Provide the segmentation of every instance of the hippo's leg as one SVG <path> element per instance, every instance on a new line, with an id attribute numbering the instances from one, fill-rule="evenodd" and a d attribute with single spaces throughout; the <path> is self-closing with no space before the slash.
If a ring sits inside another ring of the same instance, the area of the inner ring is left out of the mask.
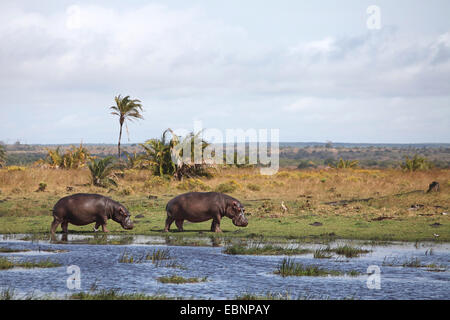
<path id="1" fill-rule="evenodd" d="M 64 234 L 67 234 L 68 232 L 68 223 L 67 221 L 63 221 L 61 225 L 62 229 Z"/>
<path id="2" fill-rule="evenodd" d="M 94 227 L 94 232 L 98 232 L 99 228 L 101 224 L 98 222 L 97 221 Z"/>
<path id="3" fill-rule="evenodd" d="M 183 224 L 184 220 L 176 220 L 175 223 L 178 229 L 179 232 L 180 230 L 180 232 L 184 231 L 183 228 Z"/>
<path id="4" fill-rule="evenodd" d="M 107 218 L 105 217 L 101 219 L 100 222 L 96 222 L 102 226 L 102 230 L 104 233 L 108 233 L 110 231 L 106 228 L 107 222 Z"/>
<path id="5" fill-rule="evenodd" d="M 164 231 L 167 232 L 169 231 L 170 227 L 170 226 L 175 220 L 173 217 L 169 216 L 167 216 L 165 224 L 165 228 Z"/>
<path id="6" fill-rule="evenodd" d="M 59 221 L 57 220 L 59 219 L 54 218 L 54 219 L 51 225 L 51 236 L 52 240 L 55 240 L 55 233 L 57 228 L 61 222 Z"/>
<path id="7" fill-rule="evenodd" d="M 218 233 L 222 232 L 220 228 L 220 215 L 213 217 L 213 221 L 211 225 L 211 230 L 212 232 L 216 232 Z"/>

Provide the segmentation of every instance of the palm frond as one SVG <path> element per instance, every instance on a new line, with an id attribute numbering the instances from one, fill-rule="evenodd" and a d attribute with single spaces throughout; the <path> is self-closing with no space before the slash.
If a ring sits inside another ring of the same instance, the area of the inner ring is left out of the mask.
<path id="1" fill-rule="evenodd" d="M 114 171 L 116 168 L 114 162 L 114 158 L 110 156 L 103 159 L 95 160 L 91 161 L 88 165 L 91 174 L 92 184 L 102 187 L 106 187 L 109 185 L 113 185 L 118 186 L 115 180 Z"/>

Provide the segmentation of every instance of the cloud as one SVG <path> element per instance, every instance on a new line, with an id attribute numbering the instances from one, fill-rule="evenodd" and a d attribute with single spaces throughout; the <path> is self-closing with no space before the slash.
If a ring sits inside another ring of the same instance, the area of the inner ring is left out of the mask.
<path id="1" fill-rule="evenodd" d="M 351 35 L 330 35 L 309 41 L 302 40 L 282 46 L 256 42 L 246 29 L 233 23 L 212 18 L 199 8 L 177 9 L 151 4 L 123 9 L 85 4 L 52 11 L 22 9 L 11 6 L 0 9 L 0 41 L 4 44 L 0 50 L 0 91 L 3 98 L 0 107 L 0 117 L 11 123 L 21 114 L 35 112 L 39 121 L 51 123 L 53 130 L 44 137 L 56 140 L 61 126 L 70 126 L 103 141 L 110 139 L 116 128 L 109 123 L 107 109 L 112 103 L 113 96 L 120 93 L 140 97 L 154 125 L 136 126 L 134 137 L 141 140 L 158 135 L 164 127 L 177 127 L 188 124 L 195 118 L 217 126 L 246 126 L 283 127 L 279 115 L 301 115 L 304 122 L 319 137 L 321 132 L 313 130 L 320 121 L 332 125 L 360 121 L 375 128 L 383 128 L 382 124 L 369 121 L 371 117 L 386 123 L 410 117 L 416 120 L 427 110 L 437 110 L 428 121 L 423 131 L 438 124 L 444 140 L 450 139 L 442 118 L 450 118 L 450 111 L 441 106 L 450 103 L 450 32 L 426 36 L 407 37 L 392 27 L 384 27 L 379 31 L 366 31 Z M 295 135 L 295 122 L 284 129 L 292 140 L 302 140 L 301 134 Z M 0 136 L 12 134 L 13 130 L 0 128 Z M 349 135 L 349 128 L 342 127 L 343 136 Z M 67 132 L 67 139 L 80 134 Z M 15 135 L 22 134 L 18 125 Z M 36 137 L 28 130 L 30 139 Z M 83 120 L 96 119 L 95 123 Z"/>
<path id="2" fill-rule="evenodd" d="M 89 90 L 96 88 L 114 88 L 127 86 L 131 81 L 134 87 L 156 91 L 192 94 L 201 94 L 205 91 L 219 88 L 227 90 L 257 92 L 286 91 L 309 92 L 317 96 L 318 90 L 326 91 L 330 94 L 385 95 L 413 95 L 446 94 L 450 88 L 450 82 L 437 86 L 425 85 L 423 80 L 434 83 L 448 80 L 450 72 L 450 56 L 449 33 L 442 34 L 436 38 L 419 42 L 400 38 L 394 29 L 386 27 L 380 31 L 345 37 L 328 36 L 323 39 L 300 43 L 291 47 L 267 50 L 248 45 L 250 38 L 244 29 L 210 19 L 199 10 L 192 9 L 183 11 L 172 10 L 158 5 L 147 5 L 122 11 L 91 5 L 69 7 L 66 11 L 53 14 L 17 11 L 3 13 L 4 21 L 0 30 L 0 41 L 10 44 L 0 52 L 1 66 L 7 76 L 0 78 L 1 83 L 4 87 L 23 85 L 51 90 L 55 88 L 66 90 L 70 89 Z M 77 27 L 71 27 L 75 20 Z"/>
<path id="3" fill-rule="evenodd" d="M 378 33 L 370 32 L 366 34 L 351 37 L 329 38 L 299 45 L 290 50 L 289 60 L 290 74 L 306 80 L 299 83 L 299 87 L 310 93 L 323 95 L 328 94 L 346 96 L 352 95 L 377 97 L 382 96 L 397 96 L 446 95 L 450 92 L 450 74 L 449 47 L 446 41 L 448 33 L 436 37 L 432 39 L 419 39 L 415 41 L 401 37 L 392 29 L 386 28 Z"/>
<path id="4" fill-rule="evenodd" d="M 350 102 L 346 99 L 339 100 L 331 98 L 309 97 L 303 97 L 288 105 L 283 108 L 285 111 L 292 112 L 298 112 L 311 114 L 314 113 L 333 110 L 334 109 L 338 110 L 346 106 Z"/>
<path id="5" fill-rule="evenodd" d="M 158 88 L 170 86 L 186 86 L 196 82 L 194 75 L 213 82 L 218 75 L 208 69 L 213 64 L 219 68 L 226 63 L 226 58 L 230 51 L 232 42 L 239 46 L 239 39 L 242 35 L 242 30 L 211 21 L 195 10 L 177 11 L 154 5 L 147 5 L 139 8 L 121 11 L 95 6 L 79 6 L 79 28 L 67 28 L 67 21 L 71 20 L 71 13 L 63 12 L 55 15 L 14 11 L 8 13 L 0 32 L 0 39 L 11 44 L 5 47 L 0 54 L 2 64 L 8 71 L 9 75 L 18 80 L 27 79 L 42 88 L 69 87 L 85 88 L 103 86 L 120 86 L 131 80 L 136 85 L 147 88 Z M 37 81 L 41 76 L 45 74 L 45 81 Z"/>

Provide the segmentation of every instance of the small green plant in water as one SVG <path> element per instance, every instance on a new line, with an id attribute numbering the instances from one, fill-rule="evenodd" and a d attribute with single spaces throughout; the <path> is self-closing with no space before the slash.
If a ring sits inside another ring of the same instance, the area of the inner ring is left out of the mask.
<path id="1" fill-rule="evenodd" d="M 314 258 L 321 259 L 328 259 L 332 257 L 331 251 L 330 247 L 325 247 L 327 248 L 320 248 L 315 250 L 314 253 Z"/>
<path id="2" fill-rule="evenodd" d="M 345 246 L 341 246 L 334 248 L 332 248 L 328 246 L 324 248 L 320 248 L 314 251 L 314 258 L 323 259 L 331 258 L 332 257 L 332 253 L 336 253 L 336 254 L 345 256 L 347 258 L 351 258 L 358 257 L 362 254 L 365 254 L 370 252 L 370 250 L 359 248 L 352 247 L 348 245 L 343 245 Z"/>
<path id="3" fill-rule="evenodd" d="M 158 281 L 162 283 L 182 284 L 187 283 L 194 283 L 205 282 L 207 281 L 207 277 L 199 278 L 193 277 L 189 278 L 185 278 L 181 276 L 173 275 L 171 276 L 165 276 L 157 278 Z"/>
<path id="4" fill-rule="evenodd" d="M 31 250 L 28 249 L 14 249 L 10 248 L 0 247 L 0 252 L 3 253 L 9 253 L 26 252 Z"/>
<path id="5" fill-rule="evenodd" d="M 422 265 L 421 262 L 419 258 L 412 258 L 412 259 L 405 261 L 402 266 L 405 267 L 419 268 L 423 266 Z"/>
<path id="6" fill-rule="evenodd" d="M 174 299 L 168 296 L 160 295 L 148 295 L 141 293 L 125 293 L 121 292 L 116 289 L 112 289 L 106 290 L 104 289 L 99 291 L 93 292 L 85 292 L 75 293 L 69 296 L 69 299 L 76 300 L 163 300 Z"/>
<path id="7" fill-rule="evenodd" d="M 258 245 L 248 246 L 240 244 L 233 244 L 226 247 L 224 253 L 232 255 L 299 255 L 306 254 L 311 252 L 311 250 L 303 248 L 284 248 L 272 245 Z"/>
<path id="8" fill-rule="evenodd" d="M 266 294 L 258 295 L 259 294 L 249 293 L 244 293 L 235 297 L 236 300 L 291 300 L 291 295 L 287 292 L 283 294 L 281 293 L 277 293 L 267 292 Z"/>
<path id="9" fill-rule="evenodd" d="M 361 248 L 357 248 L 346 245 L 331 249 L 334 252 L 339 255 L 343 255 L 348 258 L 351 258 L 358 257 L 362 254 L 365 254 L 370 252 L 370 250 L 363 249 Z"/>
<path id="10" fill-rule="evenodd" d="M 42 260 L 38 261 L 35 260 L 31 261 L 12 261 L 6 258 L 2 257 L 0 257 L 0 270 L 2 270 L 9 269 L 17 267 L 24 268 L 52 268 L 61 266 L 61 264 L 54 262 L 49 259 Z"/>
<path id="11" fill-rule="evenodd" d="M 134 256 L 130 254 L 125 249 L 124 251 L 119 258 L 119 263 L 142 263 L 146 261 L 150 261 L 154 264 L 158 266 L 159 266 L 160 261 L 164 260 L 168 260 L 171 259 L 170 255 L 170 251 L 167 249 L 158 249 L 145 254 L 146 253 L 144 253 L 139 256 Z"/>
<path id="12" fill-rule="evenodd" d="M 170 262 L 169 262 L 163 265 L 161 263 L 161 266 L 168 268 L 174 268 L 184 270 L 188 269 L 187 268 L 179 264 L 174 261 Z"/>
<path id="13" fill-rule="evenodd" d="M 135 261 L 135 257 L 134 259 L 133 255 L 129 255 L 127 251 L 125 250 L 122 254 L 119 259 L 119 263 L 134 263 Z"/>
<path id="14" fill-rule="evenodd" d="M 0 291 L 0 300 L 14 300 L 15 298 L 15 290 L 12 288 L 7 288 Z"/>
<path id="15" fill-rule="evenodd" d="M 294 276 L 340 276 L 345 275 L 352 276 L 356 276 L 360 274 L 358 271 L 352 270 L 345 274 L 339 271 L 323 269 L 317 266 L 306 266 L 300 263 L 298 263 L 293 260 L 289 258 L 284 258 L 281 263 L 278 267 L 273 273 L 283 276 L 281 277 Z"/>
<path id="16" fill-rule="evenodd" d="M 151 260 L 152 263 L 156 264 L 160 261 L 164 260 L 168 260 L 171 259 L 170 255 L 170 251 L 167 249 L 156 249 L 158 250 L 153 250 L 153 252 L 146 255 L 145 260 Z"/>
<path id="17" fill-rule="evenodd" d="M 324 276 L 333 275 L 337 276 L 342 274 L 340 272 L 332 270 L 326 270 L 321 268 L 317 266 L 304 266 L 303 264 L 295 262 L 295 261 L 289 258 L 284 258 L 281 263 L 278 267 L 273 273 L 283 276 L 281 277 L 294 276 Z"/>

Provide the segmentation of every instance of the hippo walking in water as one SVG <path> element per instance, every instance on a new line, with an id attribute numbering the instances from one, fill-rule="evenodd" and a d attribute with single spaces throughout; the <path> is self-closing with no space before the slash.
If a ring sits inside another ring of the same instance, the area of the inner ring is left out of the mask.
<path id="1" fill-rule="evenodd" d="M 220 221 L 223 216 L 230 218 L 235 226 L 244 227 L 248 225 L 248 221 L 244 214 L 245 210 L 242 204 L 236 199 L 230 196 L 221 193 L 213 192 L 189 192 L 178 196 L 169 201 L 166 207 L 167 216 L 164 231 L 168 232 L 171 224 L 174 220 L 179 231 L 183 231 L 183 223 L 185 219 L 191 222 L 202 222 L 212 219 L 211 231 L 216 232 L 221 232 L 220 227 Z"/>
<path id="2" fill-rule="evenodd" d="M 109 218 L 120 224 L 123 228 L 128 230 L 133 228 L 133 224 L 130 219 L 130 215 L 127 209 L 121 204 L 107 197 L 96 194 L 75 194 L 60 199 L 55 205 L 53 209 L 53 215 L 54 219 L 51 225 L 51 233 L 53 239 L 57 228 L 60 223 L 64 234 L 67 234 L 69 223 L 79 226 L 86 225 L 95 222 L 94 232 L 98 230 L 99 226 L 102 226 L 103 232 L 108 232 L 106 225 Z"/>

